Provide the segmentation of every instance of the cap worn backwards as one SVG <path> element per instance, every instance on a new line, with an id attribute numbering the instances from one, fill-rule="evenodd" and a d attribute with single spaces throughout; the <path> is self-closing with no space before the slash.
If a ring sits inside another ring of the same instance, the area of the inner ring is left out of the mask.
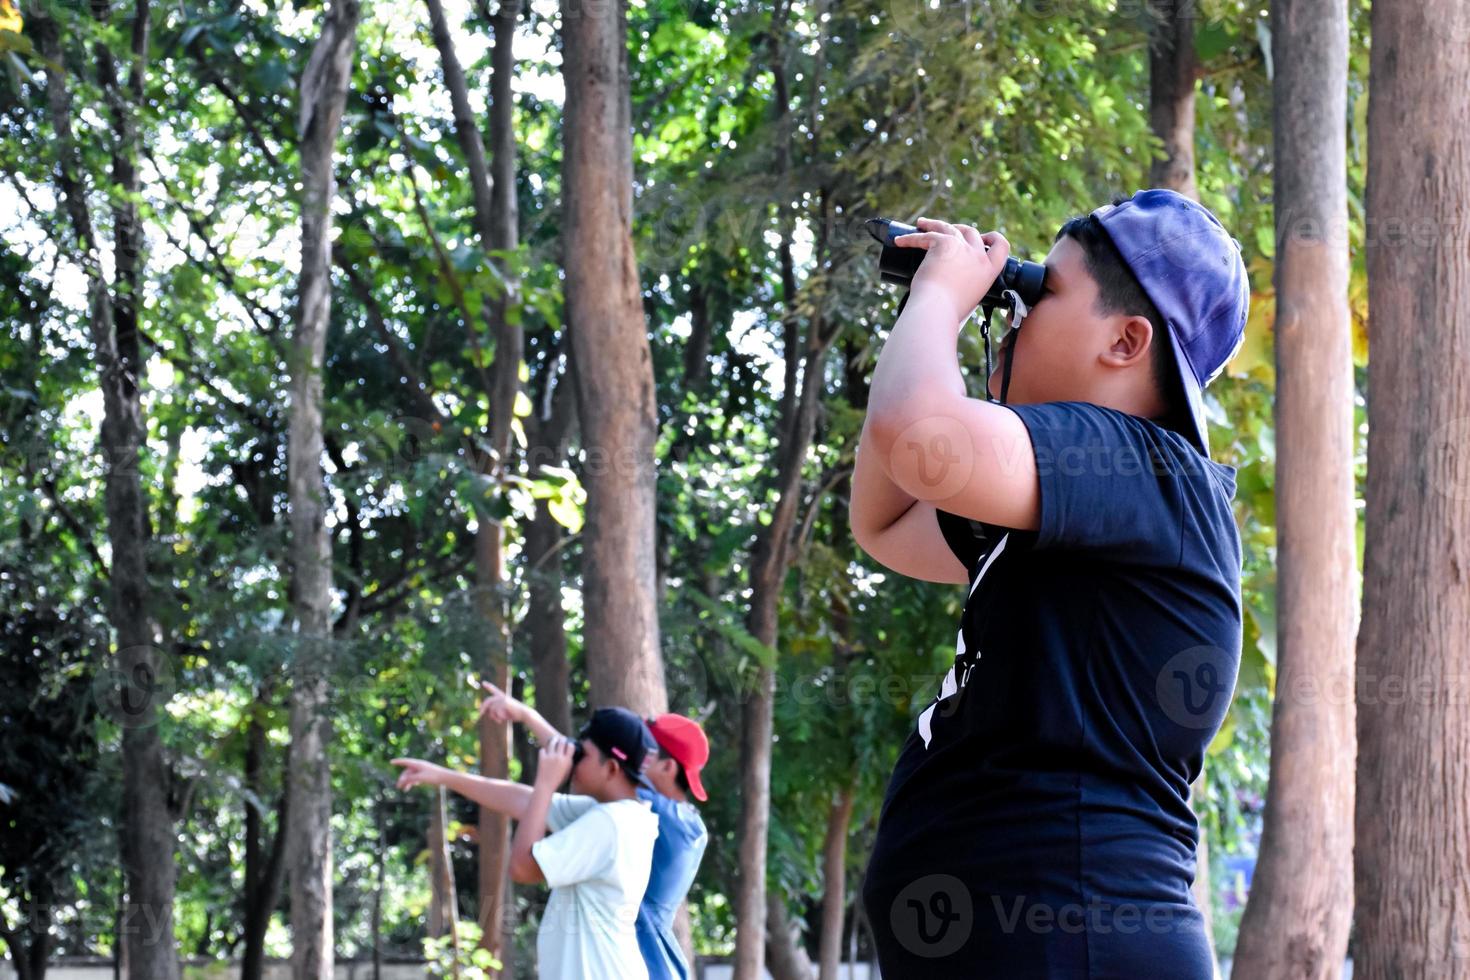
<path id="1" fill-rule="evenodd" d="M 1230 236 L 1218 219 L 1200 204 L 1170 189 L 1151 189 L 1138 192 L 1120 204 L 1101 207 L 1093 212 L 1109 235 L 1123 259 L 1166 322 L 1172 342 L 1177 377 L 1188 405 L 1192 431 L 1188 433 L 1197 449 L 1208 456 L 1208 438 L 1202 391 L 1221 371 L 1242 345 L 1249 301 L 1249 285 L 1239 242 Z"/>

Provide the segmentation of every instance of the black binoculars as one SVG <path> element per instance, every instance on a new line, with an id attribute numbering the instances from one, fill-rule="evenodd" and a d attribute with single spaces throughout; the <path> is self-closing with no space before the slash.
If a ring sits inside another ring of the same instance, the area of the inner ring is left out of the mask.
<path id="1" fill-rule="evenodd" d="M 879 261 L 881 281 L 907 288 L 927 253 L 925 249 L 894 246 L 894 238 L 921 231 L 916 227 L 887 218 L 872 218 L 865 222 L 868 232 L 883 245 Z M 1028 308 L 1035 305 L 1042 296 L 1046 269 L 1043 264 L 1008 257 L 1003 270 L 979 304 L 982 309 L 1010 308 L 1013 303 L 1009 294 L 1013 291 Z"/>

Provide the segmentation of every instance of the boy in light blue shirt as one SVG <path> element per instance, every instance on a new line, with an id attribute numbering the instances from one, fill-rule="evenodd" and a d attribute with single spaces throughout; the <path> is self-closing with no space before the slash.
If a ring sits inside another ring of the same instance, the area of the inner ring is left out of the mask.
<path id="1" fill-rule="evenodd" d="M 647 889 L 638 910 L 636 926 L 638 943 L 651 980 L 688 980 L 690 970 L 674 932 L 674 919 L 691 886 L 708 843 L 707 830 L 690 796 L 702 802 L 708 799 L 700 778 L 700 771 L 709 758 L 709 744 L 701 727 L 694 721 L 678 714 L 664 714 L 645 721 L 650 747 L 657 746 L 658 758 L 644 768 L 644 776 L 657 792 L 639 786 L 638 798 L 648 803 L 659 820 Z M 488 694 L 479 711 L 497 723 L 512 722 L 526 725 L 542 744 L 551 744 L 562 735 L 534 709 L 487 682 L 482 685 Z"/>

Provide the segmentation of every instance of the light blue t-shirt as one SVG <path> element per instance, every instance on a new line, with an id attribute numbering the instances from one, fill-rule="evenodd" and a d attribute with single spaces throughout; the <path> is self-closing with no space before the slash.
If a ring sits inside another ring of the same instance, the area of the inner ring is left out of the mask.
<path id="1" fill-rule="evenodd" d="M 649 803 L 658 820 L 658 835 L 655 841 L 649 880 L 636 920 L 637 939 L 651 980 L 687 980 L 690 971 L 673 931 L 674 916 L 690 889 L 708 842 L 708 835 L 702 819 L 693 805 L 675 801 L 652 790 L 638 788 L 638 798 Z"/>

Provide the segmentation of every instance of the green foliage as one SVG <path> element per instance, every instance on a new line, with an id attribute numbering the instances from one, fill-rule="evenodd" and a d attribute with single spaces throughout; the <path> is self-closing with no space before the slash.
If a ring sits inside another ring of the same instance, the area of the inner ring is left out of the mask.
<path id="1" fill-rule="evenodd" d="M 727 953 L 733 941 L 741 717 L 757 664 L 777 671 L 769 880 L 809 932 L 816 928 L 828 812 L 842 791 L 855 795 L 845 881 L 852 901 L 895 755 L 950 657 L 961 595 L 883 572 L 850 541 L 845 498 L 872 365 L 895 311 L 859 222 L 872 214 L 945 216 L 1003 230 L 1018 254 L 1040 259 L 1064 219 L 1143 185 L 1160 142 L 1148 131 L 1146 25 L 1135 5 L 873 3 L 770 5 L 644 0 L 628 14 L 634 175 L 632 220 L 657 393 L 660 613 L 670 706 L 702 720 L 716 749 L 706 774 L 711 845 L 690 903 L 699 952 Z M 534 699 L 527 605 L 526 529 L 540 501 L 567 533 L 557 546 L 576 711 L 587 708 L 579 577 L 585 497 L 578 437 L 565 457 L 530 458 L 570 348 L 562 285 L 560 54 L 554 5 L 533 4 L 517 38 L 517 250 L 492 254 L 473 230 L 473 192 L 421 8 L 367 4 L 338 155 L 338 223 L 323 421 L 335 579 L 333 783 L 341 952 L 371 948 L 371 907 L 381 902 L 384 950 L 423 951 L 425 798 L 394 791 L 386 760 L 403 753 L 474 766 L 474 678 L 501 656 Z M 146 235 L 141 316 L 147 437 L 140 463 L 153 539 L 148 569 L 173 689 L 160 729 L 181 789 L 178 934 L 187 949 L 222 959 L 238 948 L 246 808 L 274 835 L 288 732 L 284 675 L 292 659 L 286 505 L 287 364 L 298 253 L 296 85 L 318 26 L 319 5 L 155 4 L 143 101 L 136 106 Z M 99 434 L 101 403 L 77 238 L 64 209 L 47 87 L 65 77 L 99 251 L 112 249 L 117 128 L 94 62 L 99 44 L 127 62 L 129 13 L 101 24 L 84 5 L 44 3 L 64 39 L 65 76 L 37 56 L 30 32 L 0 34 L 0 200 L 16 203 L 0 255 L 1 568 L 25 582 L 5 621 L 47 641 L 4 651 L 27 660 L 22 710 L 54 696 L 68 707 L 104 658 L 108 559 Z M 1276 654 L 1272 281 L 1277 238 L 1271 195 L 1269 32 L 1258 4 L 1208 0 L 1199 6 L 1196 160 L 1200 195 L 1243 244 L 1253 289 L 1246 347 L 1209 396 L 1216 458 L 1236 467 L 1246 636 L 1234 708 L 1208 755 L 1203 824 L 1220 854 L 1250 849 L 1264 792 Z M 774 648 L 747 632 L 751 545 L 770 515 L 791 354 L 817 325 L 837 332 L 817 371 L 822 390 Z M 526 341 L 515 457 L 504 480 L 486 479 L 487 371 L 498 356 L 483 308 L 503 296 Z M 1350 293 L 1362 390 L 1367 353 L 1362 207 L 1366 160 L 1367 0 L 1353 2 L 1349 98 Z M 77 910 L 56 927 L 61 952 L 111 949 L 116 849 L 109 839 L 50 869 Z M 474 535 L 492 520 L 507 529 L 509 651 L 494 649 L 475 604 Z M 105 716 L 34 752 L 79 752 L 102 781 L 118 779 L 121 730 Z M 490 25 L 475 15 L 453 28 L 478 112 L 488 103 Z M 100 826 L 115 826 L 115 794 L 91 793 L 72 805 Z M 252 785 L 243 773 L 252 719 L 263 732 L 269 755 Z M 473 898 L 472 852 L 455 848 L 462 903 Z M 284 911 L 277 908 L 267 952 L 285 951 Z M 41 821 L 62 849 L 73 846 L 65 821 Z M 6 902 L 18 896 L 14 856 L 4 859 Z M 972 330 L 961 341 L 967 367 L 982 358 Z"/>

